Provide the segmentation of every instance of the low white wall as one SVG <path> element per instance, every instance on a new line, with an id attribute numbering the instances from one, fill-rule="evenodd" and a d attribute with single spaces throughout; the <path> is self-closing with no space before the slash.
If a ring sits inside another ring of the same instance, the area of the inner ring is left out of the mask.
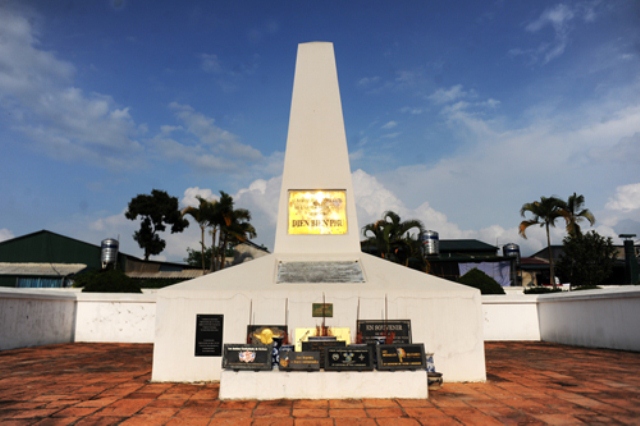
<path id="1" fill-rule="evenodd" d="M 539 329 L 537 296 L 533 295 L 524 295 L 520 289 L 520 294 L 494 295 L 488 295 L 482 296 L 482 305 L 484 321 L 484 341 L 520 341 L 531 340 L 536 341 L 540 340 L 540 333 Z"/>
<path id="2" fill-rule="evenodd" d="M 538 296 L 538 304 L 540 323 L 540 334 L 543 341 L 580 346 L 640 351 L 640 287 L 621 287 L 607 290 L 588 290 L 569 293 L 544 295 Z"/>
<path id="3" fill-rule="evenodd" d="M 0 350 L 59 343 L 77 342 L 108 342 L 153 343 L 155 338 L 156 291 L 139 294 L 117 294 L 81 293 L 76 290 L 13 289 L 0 287 Z M 482 296 L 484 341 L 527 340 L 539 340 L 572 345 L 640 351 L 640 288 L 627 286 L 611 289 L 544 295 L 509 294 L 501 296 Z"/>
<path id="4" fill-rule="evenodd" d="M 77 306 L 75 342 L 111 342 L 134 343 L 153 343 L 155 334 L 156 300 L 156 294 L 102 293 L 77 293 Z"/>
<path id="5" fill-rule="evenodd" d="M 16 289 L 0 287 L 0 350 L 4 350 L 32 346 L 72 342 L 74 337 L 76 300 L 74 295 L 70 293 L 32 289 Z"/>

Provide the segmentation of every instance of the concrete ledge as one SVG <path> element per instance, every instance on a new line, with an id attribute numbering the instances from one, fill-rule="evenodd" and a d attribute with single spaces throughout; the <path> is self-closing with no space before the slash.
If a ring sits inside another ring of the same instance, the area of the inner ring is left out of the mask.
<path id="1" fill-rule="evenodd" d="M 244 399 L 270 400 L 279 399 L 330 399 L 393 398 L 407 399 L 428 398 L 428 379 L 427 370 L 386 372 L 376 371 L 366 372 L 281 372 L 277 370 L 259 372 L 223 370 L 221 374 L 219 397 L 221 400 Z"/>

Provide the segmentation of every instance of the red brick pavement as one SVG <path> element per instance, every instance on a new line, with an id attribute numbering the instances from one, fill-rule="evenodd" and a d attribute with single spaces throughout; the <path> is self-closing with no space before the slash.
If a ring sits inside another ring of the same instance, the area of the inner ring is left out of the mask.
<path id="1" fill-rule="evenodd" d="M 5 425 L 259 425 L 331 426 L 438 425 L 464 424 L 469 425 L 537 424 L 565 425 L 588 424 L 640 424 L 640 353 L 580 348 L 536 342 L 499 342 L 486 344 L 487 383 L 445 383 L 442 389 L 430 392 L 430 399 L 391 399 L 236 401 L 219 401 L 217 384 L 150 383 L 152 344 L 63 344 L 5 351 L 0 352 L 0 424 Z"/>

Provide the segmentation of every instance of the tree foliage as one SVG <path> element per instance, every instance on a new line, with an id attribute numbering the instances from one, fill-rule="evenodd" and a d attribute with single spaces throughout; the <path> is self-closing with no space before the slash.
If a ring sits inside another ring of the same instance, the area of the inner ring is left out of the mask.
<path id="1" fill-rule="evenodd" d="M 557 264 L 558 272 L 564 279 L 569 281 L 572 287 L 594 287 L 603 283 L 606 278 L 610 276 L 615 260 L 617 254 L 610 237 L 604 238 L 594 231 L 583 234 L 576 234 L 567 236 L 563 241 L 563 252 Z"/>
<path id="2" fill-rule="evenodd" d="M 564 208 L 566 204 L 564 201 L 556 197 L 546 197 L 542 196 L 540 200 L 529 203 L 525 203 L 521 208 L 520 213 L 522 217 L 526 217 L 527 212 L 531 214 L 531 219 L 523 220 L 519 226 L 519 232 L 522 237 L 526 239 L 526 229 L 533 225 L 538 225 L 545 228 L 549 258 L 550 272 L 550 280 L 555 288 L 555 276 L 553 256 L 551 248 L 551 244 L 549 226 L 555 226 L 555 221 L 562 216 L 561 212 Z"/>
<path id="3" fill-rule="evenodd" d="M 182 217 L 178 208 L 178 198 L 169 196 L 165 191 L 153 189 L 150 195 L 144 194 L 139 194 L 130 201 L 125 215 L 127 219 L 136 220 L 139 216 L 141 219 L 140 229 L 134 233 L 133 238 L 144 251 L 144 257 L 147 261 L 150 256 L 160 254 L 164 249 L 166 245 L 165 241 L 159 237 L 158 232 L 166 231 L 166 225 L 171 225 L 171 233 L 182 232 L 189 224 L 187 220 Z"/>
<path id="4" fill-rule="evenodd" d="M 257 236 L 256 230 L 250 222 L 251 214 L 247 209 L 235 208 L 233 197 L 223 191 L 220 191 L 220 199 L 211 201 L 198 197 L 199 207 L 188 207 L 182 210 L 182 215 L 190 215 L 197 221 L 201 229 L 201 249 L 199 255 L 193 250 L 187 249 L 188 256 L 185 260 L 191 265 L 197 258 L 199 267 L 213 271 L 224 268 L 224 262 L 230 247 Z M 205 228 L 210 228 L 211 242 L 208 248 L 205 243 Z"/>
<path id="5" fill-rule="evenodd" d="M 580 224 L 582 221 L 587 220 L 592 227 L 595 223 L 595 217 L 588 209 L 584 208 L 584 195 L 578 195 L 574 192 L 568 199 L 560 213 L 565 220 L 567 233 L 570 235 L 578 235 L 582 234 Z"/>
<path id="6" fill-rule="evenodd" d="M 217 201 L 210 201 L 198 196 L 199 207 L 188 206 L 181 211 L 181 216 L 189 215 L 197 222 L 201 230 L 201 236 L 200 265 L 203 271 L 210 268 L 211 262 L 211 249 L 207 250 L 205 242 L 205 229 L 210 226 L 215 220 L 215 213 L 217 205 Z M 209 257 L 205 256 L 205 252 L 209 251 Z M 191 252 L 188 256 L 192 257 Z"/>
<path id="7" fill-rule="evenodd" d="M 472 268 L 466 274 L 459 278 L 458 282 L 465 285 L 479 289 L 483 295 L 490 294 L 505 294 L 505 292 L 501 285 L 495 280 L 482 271 L 476 268 Z"/>
<path id="8" fill-rule="evenodd" d="M 538 225 L 545 228 L 549 258 L 550 274 L 550 279 L 555 289 L 555 275 L 553 254 L 551 248 L 551 244 L 549 228 L 551 226 L 555 227 L 555 221 L 561 217 L 565 220 L 567 233 L 570 235 L 577 236 L 581 235 L 581 230 L 580 223 L 586 219 L 592 226 L 595 222 L 595 218 L 591 212 L 584 207 L 584 196 L 574 192 L 566 201 L 553 196 L 551 197 L 541 197 L 540 201 L 536 201 L 524 204 L 520 211 L 521 217 L 526 217 L 526 213 L 531 213 L 531 218 L 521 222 L 519 226 L 519 232 L 522 237 L 527 239 L 525 231 L 529 226 Z"/>
<path id="9" fill-rule="evenodd" d="M 211 247 L 207 247 L 204 251 L 187 248 L 187 257 L 183 259 L 188 265 L 193 266 L 203 266 L 204 270 L 211 270 L 211 260 L 212 258 Z"/>
<path id="10" fill-rule="evenodd" d="M 386 211 L 381 219 L 373 223 L 365 225 L 362 229 L 362 235 L 367 238 L 361 244 L 364 251 L 371 253 L 393 262 L 416 268 L 416 262 L 423 266 L 424 262 L 421 250 L 420 236 L 424 233 L 425 229 L 423 223 L 418 220 L 410 220 L 402 221 L 399 215 L 392 211 Z M 419 269 L 423 269 L 421 265 Z"/>
<path id="11" fill-rule="evenodd" d="M 233 198 L 228 194 L 220 190 L 221 197 L 217 204 L 214 232 L 216 228 L 219 233 L 217 248 L 212 253 L 218 256 L 218 261 L 213 264 L 218 263 L 220 270 L 224 268 L 226 252 L 229 245 L 234 245 L 244 242 L 248 239 L 257 237 L 256 229 L 250 222 L 251 218 L 251 214 L 248 209 L 235 208 Z M 215 231 L 213 234 L 215 240 Z"/>
<path id="12" fill-rule="evenodd" d="M 83 287 L 83 292 L 116 293 L 142 293 L 140 287 L 135 280 L 126 276 L 121 270 L 103 270 L 84 273 L 79 275 L 74 278 L 74 287 Z"/>

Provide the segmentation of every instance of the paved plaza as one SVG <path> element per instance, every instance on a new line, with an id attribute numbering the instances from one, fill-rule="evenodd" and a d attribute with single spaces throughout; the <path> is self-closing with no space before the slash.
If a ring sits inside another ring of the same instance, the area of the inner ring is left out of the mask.
<path id="1" fill-rule="evenodd" d="M 538 342 L 486 342 L 487 383 L 446 383 L 441 389 L 430 392 L 430 399 L 277 400 L 273 401 L 219 401 L 217 383 L 190 384 L 151 383 L 152 344 L 62 344 L 4 351 L 0 352 L 0 425 L 217 425 L 428 425 L 569 424 L 640 424 L 640 353 L 581 348 Z"/>

